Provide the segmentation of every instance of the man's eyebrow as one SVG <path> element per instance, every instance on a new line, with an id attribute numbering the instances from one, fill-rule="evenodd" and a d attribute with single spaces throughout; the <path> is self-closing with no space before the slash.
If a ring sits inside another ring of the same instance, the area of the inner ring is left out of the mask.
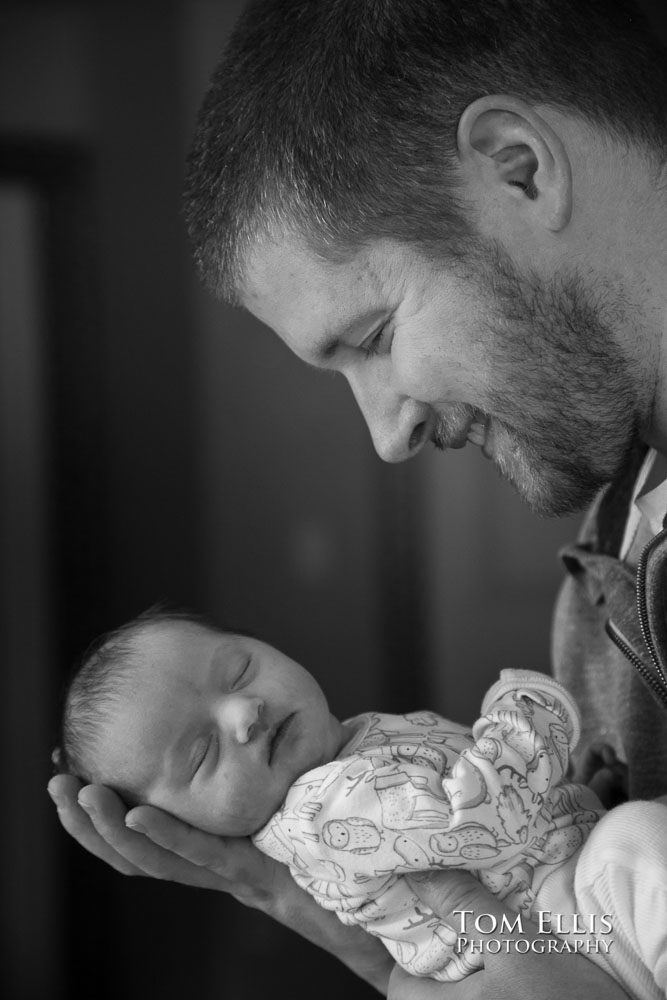
<path id="1" fill-rule="evenodd" d="M 306 357 L 303 353 L 298 355 L 300 359 L 309 367 L 318 371 L 331 371 L 331 364 L 344 342 L 345 331 L 340 334 L 326 334 L 320 342 L 313 344 Z"/>
<path id="2" fill-rule="evenodd" d="M 317 360 L 323 362 L 329 362 L 334 359 L 341 345 L 344 336 L 353 326 L 352 324 L 342 335 L 332 334 L 328 335 L 316 346 L 314 354 Z"/>

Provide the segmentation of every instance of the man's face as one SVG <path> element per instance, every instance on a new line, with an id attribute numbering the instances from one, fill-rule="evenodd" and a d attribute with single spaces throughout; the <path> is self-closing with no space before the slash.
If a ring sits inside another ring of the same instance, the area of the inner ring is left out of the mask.
<path id="1" fill-rule="evenodd" d="M 562 514 L 580 509 L 621 469 L 638 432 L 636 377 L 605 323 L 606 303 L 573 272 L 540 282 L 536 277 L 520 275 L 500 248 L 477 243 L 464 261 L 448 264 L 428 261 L 408 247 L 384 240 L 343 263 L 323 262 L 294 238 L 260 245 L 249 259 L 242 295 L 243 305 L 270 326 L 299 357 L 317 367 L 337 371 L 346 377 L 367 422 L 378 454 L 391 463 L 413 456 L 429 441 L 439 448 L 459 448 L 470 442 L 478 446 L 539 514 Z"/>
<path id="2" fill-rule="evenodd" d="M 205 628 L 184 623 L 148 627 L 133 643 L 136 667 L 125 681 L 119 704 L 104 732 L 103 781 L 131 789 L 142 801 L 160 807 L 199 828 L 222 835 L 243 836 L 257 831 L 280 806 L 290 785 L 303 773 L 335 758 L 342 739 L 342 726 L 330 713 L 324 695 L 312 676 L 292 660 L 258 640 L 215 632 Z"/>

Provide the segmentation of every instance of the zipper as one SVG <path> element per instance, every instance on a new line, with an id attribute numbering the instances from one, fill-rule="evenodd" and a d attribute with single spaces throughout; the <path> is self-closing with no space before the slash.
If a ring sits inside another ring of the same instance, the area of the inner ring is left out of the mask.
<path id="1" fill-rule="evenodd" d="M 605 626 L 606 633 L 632 664 L 643 679 L 663 704 L 667 708 L 667 678 L 661 666 L 650 631 L 646 598 L 646 575 L 649 551 L 655 542 L 667 538 L 667 529 L 663 529 L 660 533 L 652 538 L 643 548 L 638 563 L 636 581 L 636 605 L 641 633 L 657 673 L 657 677 L 649 670 L 612 621 L 608 619 Z"/>
<path id="2" fill-rule="evenodd" d="M 667 680 L 661 666 L 649 628 L 648 614 L 646 598 L 646 574 L 649 550 L 655 542 L 664 540 L 667 535 L 667 531 L 663 529 L 659 534 L 649 541 L 642 551 L 638 564 L 637 573 L 636 598 L 638 614 L 642 636 L 649 651 L 651 658 L 664 685 L 667 690 Z"/>
<path id="3" fill-rule="evenodd" d="M 605 631 L 614 643 L 632 664 L 645 682 L 657 696 L 664 706 L 667 707 L 667 690 L 647 667 L 624 638 L 612 621 L 608 619 L 605 625 Z"/>

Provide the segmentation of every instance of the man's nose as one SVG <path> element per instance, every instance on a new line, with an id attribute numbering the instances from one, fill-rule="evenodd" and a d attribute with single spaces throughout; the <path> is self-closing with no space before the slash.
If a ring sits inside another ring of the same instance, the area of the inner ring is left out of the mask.
<path id="1" fill-rule="evenodd" d="M 264 704 L 261 698 L 240 693 L 233 693 L 226 696 L 221 703 L 220 710 L 221 721 L 225 732 L 238 743 L 245 744 L 251 741 L 264 727 Z"/>
<path id="2" fill-rule="evenodd" d="M 368 381 L 353 374 L 348 374 L 347 378 L 358 405 L 366 421 L 377 453 L 384 461 L 394 463 L 408 459 L 419 452 L 430 436 L 433 421 L 429 406 L 397 392 L 393 387 L 378 380 Z"/>

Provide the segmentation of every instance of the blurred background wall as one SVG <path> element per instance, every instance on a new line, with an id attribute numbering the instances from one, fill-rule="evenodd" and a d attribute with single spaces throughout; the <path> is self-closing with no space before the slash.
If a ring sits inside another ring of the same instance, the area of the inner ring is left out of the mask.
<path id="1" fill-rule="evenodd" d="M 428 705 L 463 721 L 472 721 L 484 690 L 504 665 L 548 669 L 549 612 L 560 573 L 556 552 L 577 524 L 535 520 L 473 449 L 453 455 L 428 454 L 404 467 L 384 467 L 376 456 L 345 384 L 310 372 L 252 318 L 214 303 L 196 284 L 179 213 L 183 163 L 196 108 L 241 0 L 173 0 L 100 3 L 6 0 L 0 7 L 0 632 L 0 742 L 3 764 L 1 989 L 12 1000 L 72 997 L 257 998 L 282 984 L 291 997 L 366 997 L 372 993 L 333 961 L 256 914 L 212 893 L 118 876 L 85 854 L 62 833 L 46 794 L 60 685 L 71 661 L 95 635 L 162 599 L 207 611 L 223 624 L 252 629 L 313 669 L 340 716 L 375 707 L 397 711 Z M 644 0 L 659 32 L 666 33 L 666 17 L 660 0 Z"/>

